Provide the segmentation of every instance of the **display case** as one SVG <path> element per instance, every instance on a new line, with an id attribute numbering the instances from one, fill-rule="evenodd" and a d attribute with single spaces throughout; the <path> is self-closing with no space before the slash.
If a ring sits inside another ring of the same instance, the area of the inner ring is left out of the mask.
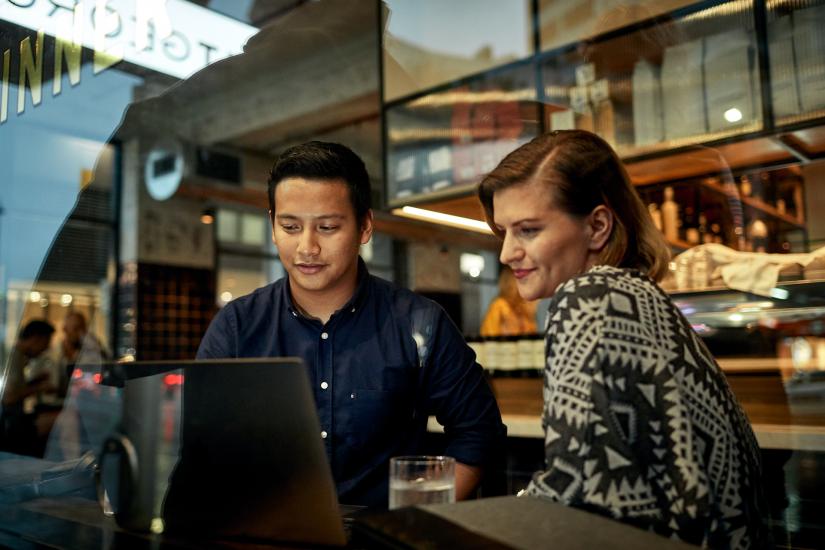
<path id="1" fill-rule="evenodd" d="M 733 1 L 706 7 L 700 4 L 638 22 L 577 43 L 566 45 L 544 53 L 539 60 L 542 74 L 547 130 L 579 128 L 594 131 L 611 143 L 624 158 L 691 144 L 708 142 L 763 129 L 760 77 L 757 53 L 757 32 L 752 1 Z"/>
<path id="2" fill-rule="evenodd" d="M 825 16 L 823 0 L 792 1 L 735 0 L 731 1 L 675 2 L 650 7 L 644 2 L 624 2 L 620 15 L 603 13 L 573 34 L 552 32 L 549 12 L 560 9 L 571 16 L 575 10 L 539 2 L 533 15 L 542 24 L 536 25 L 535 55 L 383 104 L 384 113 L 387 196 L 390 208 L 414 204 L 443 213 L 484 219 L 474 196 L 475 185 L 504 155 L 535 135 L 548 130 L 578 128 L 594 131 L 614 145 L 653 215 L 665 231 L 664 202 L 675 202 L 679 217 L 666 234 L 675 254 L 702 242 L 716 242 L 741 251 L 804 252 L 821 245 L 825 231 L 811 231 L 808 198 L 820 177 L 804 169 L 825 156 L 825 38 L 813 31 Z"/>
<path id="3" fill-rule="evenodd" d="M 739 251 L 776 253 L 805 252 L 809 247 L 807 227 L 805 217 L 805 180 L 798 165 L 770 170 L 743 171 L 737 174 L 713 175 L 637 186 L 639 193 L 649 210 L 654 221 L 676 252 L 701 244 L 712 243 L 722 244 Z"/>
<path id="4" fill-rule="evenodd" d="M 719 289 L 671 294 L 675 302 L 717 360 L 733 391 L 749 418 L 761 447 L 768 449 L 786 449 L 825 452 L 825 280 L 779 283 L 773 298 L 726 289 Z M 513 425 L 518 437 L 542 437 L 540 418 L 543 408 L 542 377 L 511 376 L 506 370 L 490 380 L 506 422 Z"/>

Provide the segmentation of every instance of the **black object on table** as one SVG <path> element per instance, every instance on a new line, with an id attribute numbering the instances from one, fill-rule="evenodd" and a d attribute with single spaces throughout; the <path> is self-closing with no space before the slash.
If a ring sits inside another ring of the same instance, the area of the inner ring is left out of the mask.
<path id="1" fill-rule="evenodd" d="M 520 549 L 589 550 L 593 548 L 625 548 L 637 550 L 668 550 L 689 549 L 694 547 L 594 514 L 535 498 L 497 497 L 453 504 L 431 505 L 405 508 L 389 512 L 366 514 L 354 519 L 351 545 L 368 549 L 479 548 L 488 550 Z"/>

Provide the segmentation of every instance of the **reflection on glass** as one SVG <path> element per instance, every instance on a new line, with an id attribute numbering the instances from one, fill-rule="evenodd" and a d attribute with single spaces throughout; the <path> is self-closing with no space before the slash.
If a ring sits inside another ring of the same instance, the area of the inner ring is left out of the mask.
<path id="1" fill-rule="evenodd" d="M 217 302 L 221 307 L 235 298 L 239 298 L 284 276 L 285 272 L 280 261 L 274 258 L 234 255 L 230 253 L 225 253 L 220 255 L 216 286 L 217 294 Z"/>
<path id="2" fill-rule="evenodd" d="M 385 3 L 389 9 L 387 28 L 384 39 L 385 79 L 384 98 L 388 101 L 440 84 L 521 58 L 532 52 L 530 26 L 530 0 L 453 0 L 447 3 L 436 0 L 390 0 Z"/>
<path id="3" fill-rule="evenodd" d="M 612 0 L 607 2 L 596 0 L 539 0 L 541 49 L 546 50 L 553 49 L 576 41 L 583 40 L 669 12 L 694 3 L 689 0 Z"/>
<path id="4" fill-rule="evenodd" d="M 611 143 L 624 156 L 701 142 L 760 128 L 761 113 L 759 80 L 751 3 L 738 0 L 689 14 L 681 18 L 642 22 L 638 26 L 563 48 L 545 60 L 544 69 L 547 127 L 552 130 L 575 128 L 594 131 Z"/>
<path id="5" fill-rule="evenodd" d="M 388 148 L 386 152 L 388 177 L 388 198 L 390 202 L 420 194 L 476 183 L 482 174 L 490 171 L 508 153 L 538 133 L 538 117 L 533 70 L 528 66 L 520 66 L 474 80 L 470 83 L 424 96 L 410 102 L 393 107 L 387 113 Z"/>
<path id="6" fill-rule="evenodd" d="M 768 2 L 768 44 L 770 57 L 771 85 L 774 114 L 779 125 L 790 124 L 823 116 L 825 110 L 825 45 L 822 30 L 825 20 L 825 4 L 819 1 L 797 2 Z"/>

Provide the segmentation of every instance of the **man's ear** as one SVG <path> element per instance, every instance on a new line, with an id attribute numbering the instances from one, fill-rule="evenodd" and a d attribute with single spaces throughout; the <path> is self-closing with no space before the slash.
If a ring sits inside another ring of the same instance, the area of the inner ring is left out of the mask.
<path id="1" fill-rule="evenodd" d="M 589 229 L 589 242 L 588 246 L 589 250 L 596 252 L 600 252 L 606 244 L 612 232 L 615 221 L 613 212 L 606 205 L 598 205 L 588 216 L 587 221 Z"/>
<path id="2" fill-rule="evenodd" d="M 366 244 L 371 238 L 374 228 L 374 217 L 372 209 L 369 209 L 364 217 L 361 222 L 360 235 L 360 244 Z"/>

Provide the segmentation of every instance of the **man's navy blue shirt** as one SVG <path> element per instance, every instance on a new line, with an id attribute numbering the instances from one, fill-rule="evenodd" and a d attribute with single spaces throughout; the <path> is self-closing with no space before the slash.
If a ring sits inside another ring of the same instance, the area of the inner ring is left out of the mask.
<path id="1" fill-rule="evenodd" d="M 214 318 L 198 350 L 197 358 L 262 357 L 298 356 L 304 360 L 314 392 L 324 442 L 341 503 L 380 506 L 387 505 L 389 457 L 421 453 L 428 417 L 433 414 L 444 427 L 448 442 L 444 453 L 467 465 L 485 465 L 502 441 L 505 431 L 496 402 L 472 351 L 443 309 L 432 301 L 369 274 L 360 258 L 357 288 L 351 300 L 325 323 L 302 316 L 292 301 L 286 277 L 227 304 Z"/>

